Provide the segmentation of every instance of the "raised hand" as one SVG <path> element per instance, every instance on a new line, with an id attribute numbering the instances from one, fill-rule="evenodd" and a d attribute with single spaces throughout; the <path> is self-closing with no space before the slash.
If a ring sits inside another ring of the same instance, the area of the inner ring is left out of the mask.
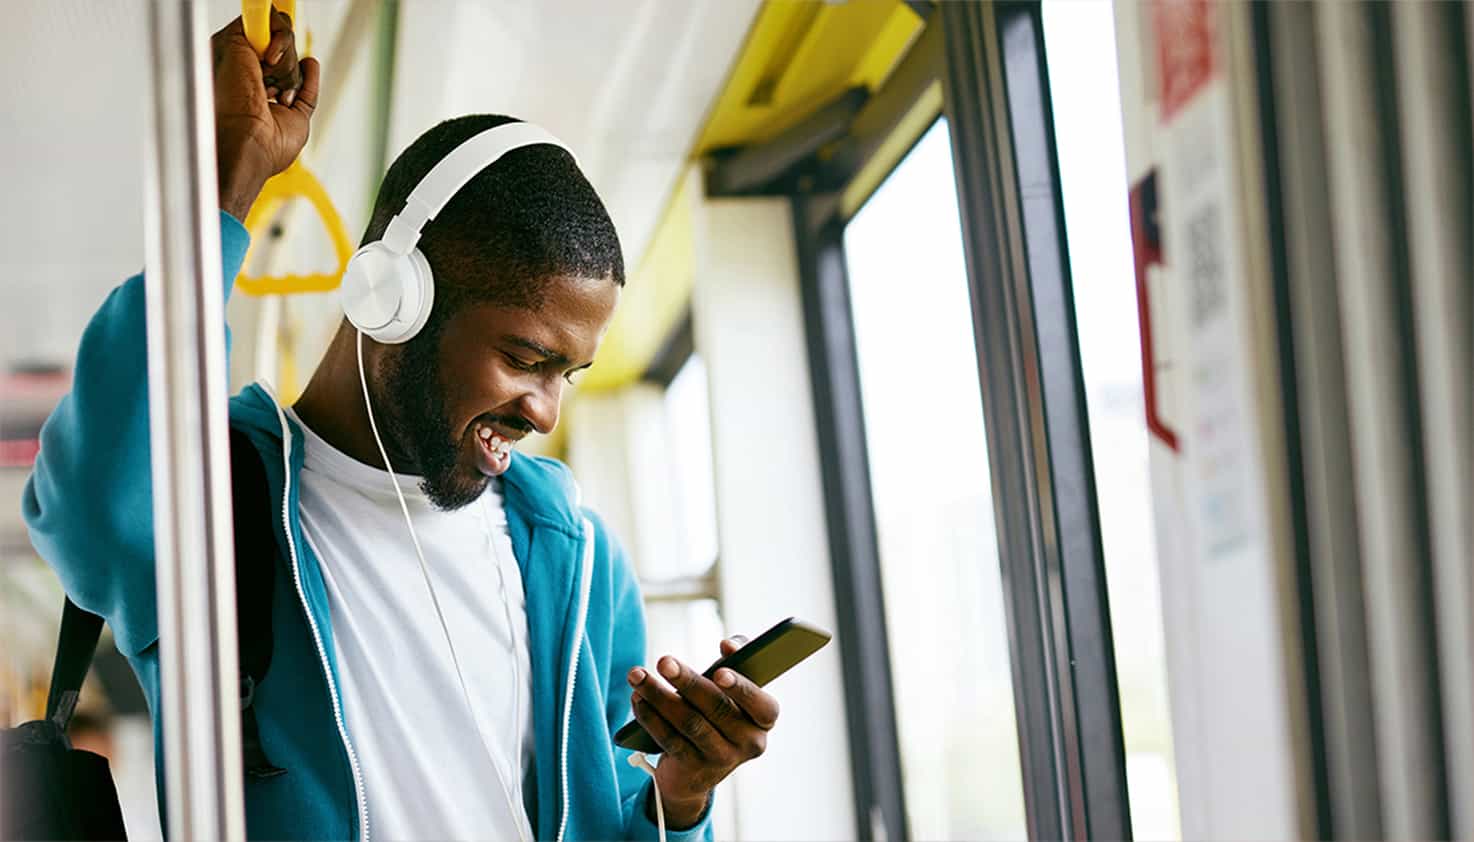
<path id="1" fill-rule="evenodd" d="M 212 36 L 217 163 L 221 208 L 242 220 L 267 179 L 289 167 L 308 140 L 310 121 L 317 104 L 321 67 L 315 59 L 298 60 L 290 19 L 283 12 L 271 11 L 271 39 L 264 56 L 258 56 L 246 37 L 239 17 Z"/>

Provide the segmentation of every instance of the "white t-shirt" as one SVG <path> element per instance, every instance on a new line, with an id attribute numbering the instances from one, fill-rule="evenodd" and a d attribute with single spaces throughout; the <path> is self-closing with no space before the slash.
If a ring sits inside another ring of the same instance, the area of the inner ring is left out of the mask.
<path id="1" fill-rule="evenodd" d="M 293 416 L 305 433 L 305 461 L 299 489 L 302 530 L 320 562 L 329 598 L 343 712 L 364 782 L 371 835 L 383 839 L 502 839 L 533 838 L 521 795 L 532 752 L 531 679 L 524 589 L 510 539 L 498 481 L 477 501 L 452 513 L 436 510 L 418 487 L 419 477 L 398 476 L 486 745 L 480 748 L 444 633 L 438 620 L 388 473 L 360 463 L 332 447 Z M 514 808 L 510 810 L 493 762 L 511 791 Z"/>

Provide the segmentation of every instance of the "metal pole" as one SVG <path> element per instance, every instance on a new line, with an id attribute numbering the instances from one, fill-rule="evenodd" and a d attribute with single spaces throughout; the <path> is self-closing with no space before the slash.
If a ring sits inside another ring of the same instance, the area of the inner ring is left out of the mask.
<path id="1" fill-rule="evenodd" d="M 151 443 L 162 706 L 168 834 L 179 839 L 245 838 L 241 768 L 233 545 L 230 501 L 224 315 L 213 124 L 212 67 L 205 3 L 194 0 L 150 0 L 151 115 L 146 153 L 147 325 Z"/>

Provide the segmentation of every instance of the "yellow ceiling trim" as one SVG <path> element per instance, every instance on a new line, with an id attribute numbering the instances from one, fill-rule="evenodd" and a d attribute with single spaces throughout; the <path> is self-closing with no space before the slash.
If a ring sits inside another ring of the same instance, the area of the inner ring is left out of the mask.
<path id="1" fill-rule="evenodd" d="M 840 4 L 810 0 L 767 0 L 754 22 L 745 45 L 692 152 L 694 159 L 715 148 L 745 145 L 772 138 L 856 85 L 875 90 L 887 79 L 923 27 L 920 19 L 900 0 L 853 0 Z M 702 194 L 701 170 L 692 166 L 678 184 L 644 255 L 630 277 L 597 361 L 579 385 L 578 392 L 606 392 L 639 380 L 689 304 L 695 273 L 694 209 Z"/>
<path id="2" fill-rule="evenodd" d="M 613 321 L 594 365 L 579 383 L 579 392 L 606 391 L 626 385 L 639 379 L 686 308 L 694 285 L 695 245 L 694 204 L 701 190 L 699 169 L 690 167 L 683 176 L 636 270 L 629 276 Z"/>
<path id="3" fill-rule="evenodd" d="M 939 80 L 933 82 L 907 112 L 847 186 L 841 197 L 840 212 L 844 218 L 852 217 L 878 188 L 910 149 L 941 114 L 943 109 L 943 94 Z"/>
<path id="4" fill-rule="evenodd" d="M 921 20 L 913 10 L 903 4 L 897 3 L 891 10 L 881 29 L 853 74 L 854 81 L 873 92 L 883 86 L 922 30 Z"/>
<path id="5" fill-rule="evenodd" d="M 899 0 L 855 0 L 840 4 L 806 0 L 769 0 L 760 12 L 745 47 L 698 143 L 697 155 L 718 148 L 748 144 L 769 139 L 798 122 L 851 87 L 864 86 L 873 89 L 887 77 L 921 28 L 921 20 Z"/>

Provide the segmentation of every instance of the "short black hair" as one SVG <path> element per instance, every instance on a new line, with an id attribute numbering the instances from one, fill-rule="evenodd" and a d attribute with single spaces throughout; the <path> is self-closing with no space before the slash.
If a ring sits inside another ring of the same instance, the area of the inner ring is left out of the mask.
<path id="1" fill-rule="evenodd" d="M 471 179 L 423 230 L 418 245 L 436 275 L 436 304 L 432 318 L 439 322 L 466 303 L 488 302 L 537 309 L 547 280 L 560 276 L 609 279 L 623 287 L 625 274 L 621 247 L 612 221 L 601 199 L 567 151 L 541 144 L 512 151 Z M 497 126 L 520 121 L 504 115 L 474 114 L 441 122 L 421 135 L 394 160 L 381 183 L 364 243 L 379 240 L 392 217 L 402 209 L 410 193 L 436 164 L 470 137 Z"/>

